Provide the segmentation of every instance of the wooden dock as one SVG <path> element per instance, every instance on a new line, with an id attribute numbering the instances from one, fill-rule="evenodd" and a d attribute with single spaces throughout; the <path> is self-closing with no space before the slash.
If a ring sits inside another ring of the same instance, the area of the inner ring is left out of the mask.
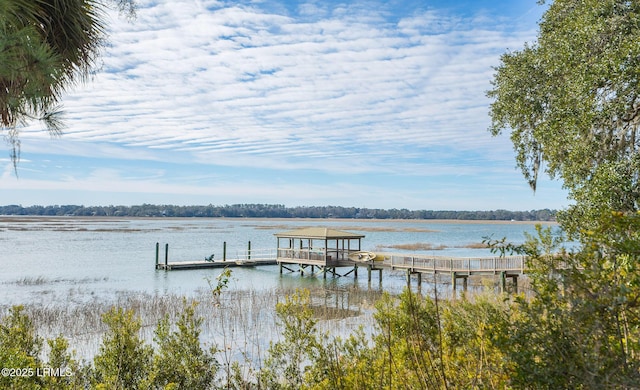
<path id="1" fill-rule="evenodd" d="M 304 250 L 278 249 L 278 260 L 281 274 L 285 270 L 295 272 L 292 266 L 297 265 L 302 276 L 306 273 L 314 274 L 318 272 L 322 273 L 325 278 L 327 273 L 337 276 L 345 276 L 351 274 L 357 279 L 359 268 L 366 268 L 369 282 L 372 277 L 372 272 L 378 271 L 380 282 L 382 278 L 382 271 L 385 269 L 406 271 L 407 277 L 407 285 L 410 285 L 412 275 L 417 275 L 418 284 L 422 284 L 422 274 L 449 274 L 454 292 L 461 280 L 464 291 L 467 289 L 468 279 L 473 276 L 484 275 L 494 275 L 499 276 L 502 290 L 506 290 L 508 279 L 512 282 L 513 290 L 517 292 L 519 276 L 526 273 L 525 256 L 490 257 L 475 257 L 459 258 L 439 256 L 393 253 L 376 253 L 376 260 L 362 261 L 350 261 L 344 252 L 339 258 L 329 257 Z M 352 268 L 347 272 L 341 275 L 335 268 Z"/>
<path id="2" fill-rule="evenodd" d="M 366 268 L 370 282 L 373 272 L 378 270 L 380 283 L 382 279 L 382 271 L 385 269 L 406 271 L 407 277 L 407 285 L 410 285 L 412 276 L 417 275 L 419 285 L 422 281 L 422 274 L 449 274 L 454 292 L 460 280 L 466 291 L 469 277 L 480 275 L 499 275 L 502 289 L 506 290 L 507 280 L 511 280 L 514 292 L 518 290 L 518 277 L 526 273 L 525 256 L 487 257 L 478 257 L 456 258 L 452 257 L 393 253 L 377 253 L 376 260 L 362 261 L 352 261 L 348 257 L 350 250 L 332 250 L 330 257 L 325 251 L 306 249 L 283 248 L 263 250 L 251 250 L 250 243 L 248 250 L 232 259 L 228 259 L 225 254 L 222 260 L 213 261 L 213 258 L 201 260 L 168 262 L 168 244 L 166 244 L 164 262 L 160 261 L 160 245 L 156 244 L 155 269 L 160 270 L 185 270 L 234 267 L 251 267 L 269 265 L 279 265 L 281 274 L 285 271 L 315 274 L 320 271 L 326 279 L 327 272 L 335 277 L 346 276 L 352 274 L 357 279 L 359 268 Z M 351 269 L 341 275 L 335 268 Z M 297 270 L 292 267 L 297 265 Z"/>
<path id="3" fill-rule="evenodd" d="M 252 267 L 262 265 L 276 265 L 275 250 L 251 250 L 250 243 L 247 251 L 242 253 L 231 259 L 226 258 L 226 253 L 221 260 L 213 261 L 213 255 L 210 259 L 177 261 L 169 262 L 169 244 L 164 244 L 165 251 L 164 262 L 160 262 L 160 244 L 156 242 L 156 247 L 155 266 L 156 270 L 186 270 L 216 268 L 239 267 Z"/>
<path id="4" fill-rule="evenodd" d="M 489 257 L 477 258 L 456 258 L 421 255 L 408 255 L 392 253 L 385 253 L 382 266 L 392 269 L 399 269 L 407 271 L 407 282 L 409 286 L 413 274 L 417 275 L 419 285 L 423 274 L 449 274 L 451 278 L 452 290 L 456 291 L 458 280 L 462 280 L 464 292 L 466 291 L 469 277 L 477 275 L 499 275 L 501 290 L 506 292 L 507 286 L 507 279 L 511 280 L 513 292 L 518 292 L 518 277 L 526 273 L 526 262 L 524 256 Z"/>
<path id="5" fill-rule="evenodd" d="M 184 261 L 161 263 L 156 263 L 156 269 L 161 270 L 190 270 L 195 269 L 216 268 L 239 267 L 252 267 L 260 265 L 277 265 L 275 258 L 272 259 L 258 259 L 246 261 L 241 261 L 237 260 L 233 261 L 229 260 L 225 261 L 209 261 L 205 260 L 193 261 Z"/>

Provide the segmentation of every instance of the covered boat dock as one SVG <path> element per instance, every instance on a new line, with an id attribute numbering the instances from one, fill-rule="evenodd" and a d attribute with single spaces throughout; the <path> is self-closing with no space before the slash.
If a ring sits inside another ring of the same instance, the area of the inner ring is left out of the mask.
<path id="1" fill-rule="evenodd" d="M 348 258 L 350 254 L 361 251 L 361 241 L 364 235 L 322 227 L 313 227 L 300 229 L 274 234 L 277 238 L 277 262 L 280 266 L 280 274 L 285 269 L 294 272 L 289 266 L 297 265 L 299 270 L 303 275 L 306 268 L 311 267 L 312 274 L 317 266 L 322 273 L 330 272 L 337 276 L 336 267 L 349 267 L 353 269 L 346 274 L 348 274 L 357 269 L 357 264 Z"/>

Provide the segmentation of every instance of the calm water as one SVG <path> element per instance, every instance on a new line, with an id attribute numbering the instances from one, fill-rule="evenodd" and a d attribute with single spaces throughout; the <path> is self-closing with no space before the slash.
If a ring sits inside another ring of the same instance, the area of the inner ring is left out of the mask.
<path id="1" fill-rule="evenodd" d="M 84 219 L 69 217 L 48 218 L 26 217 L 0 217 L 0 246 L 2 270 L 0 274 L 0 306 L 24 303 L 65 304 L 80 303 L 97 298 L 106 299 L 123 292 L 143 292 L 162 295 L 171 293 L 189 295 L 199 290 L 208 288 L 208 279 L 213 279 L 220 273 L 218 269 L 164 272 L 154 270 L 156 242 L 170 245 L 169 261 L 188 260 L 201 260 L 214 253 L 216 259 L 222 258 L 223 241 L 227 243 L 227 259 L 246 251 L 249 240 L 253 250 L 276 248 L 275 233 L 303 227 L 320 226 L 365 234 L 361 247 L 366 250 L 411 253 L 426 253 L 443 256 L 466 257 L 478 257 L 490 255 L 488 249 L 475 249 L 468 247 L 480 243 L 485 236 L 506 237 L 513 242 L 523 242 L 525 232 L 534 233 L 534 224 L 517 222 L 491 223 L 462 223 L 449 221 L 308 220 L 228 219 Z M 301 277 L 296 273 L 280 275 L 277 265 L 250 269 L 234 269 L 230 288 L 259 290 L 280 287 L 320 286 L 327 282 L 335 286 L 359 284 L 368 285 L 366 276 L 356 280 L 351 277 L 324 280 L 320 277 Z M 382 289 L 399 291 L 405 284 L 404 273 L 384 272 Z M 437 249 L 419 251 L 403 249 L 397 245 L 428 244 Z"/>

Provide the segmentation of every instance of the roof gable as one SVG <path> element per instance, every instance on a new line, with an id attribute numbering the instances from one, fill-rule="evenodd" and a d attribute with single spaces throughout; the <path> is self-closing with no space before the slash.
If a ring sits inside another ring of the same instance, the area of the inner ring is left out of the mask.
<path id="1" fill-rule="evenodd" d="M 276 237 L 283 238 L 302 238 L 325 239 L 353 239 L 364 238 L 364 235 L 355 233 L 320 227 L 313 227 L 311 228 L 305 228 L 283 232 L 274 234 Z"/>

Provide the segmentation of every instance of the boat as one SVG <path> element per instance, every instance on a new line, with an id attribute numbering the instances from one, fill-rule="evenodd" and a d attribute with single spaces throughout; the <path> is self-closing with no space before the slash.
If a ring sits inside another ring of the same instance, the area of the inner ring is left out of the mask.
<path id="1" fill-rule="evenodd" d="M 372 261 L 376 258 L 376 254 L 372 252 L 366 251 L 357 251 L 359 252 L 354 252 L 349 254 L 348 257 L 351 261 L 358 262 L 365 262 Z"/>

